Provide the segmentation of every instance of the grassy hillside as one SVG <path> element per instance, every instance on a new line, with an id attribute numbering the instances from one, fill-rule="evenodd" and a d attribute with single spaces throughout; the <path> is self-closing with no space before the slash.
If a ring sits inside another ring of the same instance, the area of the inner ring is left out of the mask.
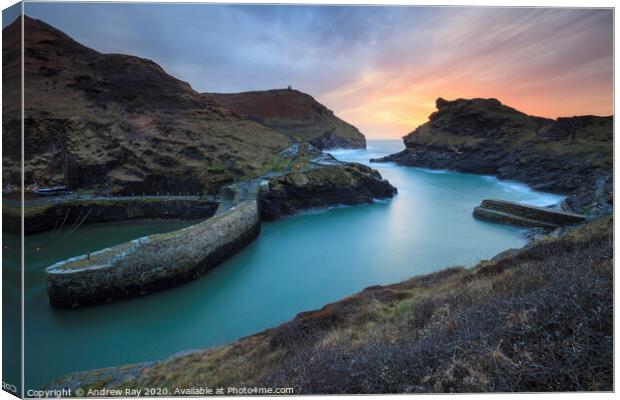
<path id="1" fill-rule="evenodd" d="M 88 189 L 117 193 L 213 192 L 223 185 L 232 181 L 264 173 L 273 163 L 277 153 L 289 145 L 288 139 L 282 134 L 238 116 L 192 89 L 188 84 L 169 75 L 151 60 L 119 54 L 103 54 L 79 44 L 65 34 L 41 21 L 25 17 L 25 181 L 29 183 L 70 185 L 74 189 Z M 20 120 L 16 102 L 8 102 L 3 105 L 5 138 L 3 144 L 9 157 L 3 175 L 5 182 L 20 183 Z M 20 52 L 15 50 L 21 28 L 19 20 L 3 29 L 4 77 L 19 77 Z M 13 93 L 19 89 L 20 79 L 7 79 L 3 93 Z"/>

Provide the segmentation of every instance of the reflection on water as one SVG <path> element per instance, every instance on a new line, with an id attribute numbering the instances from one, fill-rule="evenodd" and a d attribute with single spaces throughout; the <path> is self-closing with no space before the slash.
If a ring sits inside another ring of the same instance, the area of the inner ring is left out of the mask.
<path id="1" fill-rule="evenodd" d="M 540 204 L 556 203 L 561 197 L 535 192 L 522 185 L 504 182 L 488 177 L 401 167 L 391 164 L 372 164 L 400 190 L 396 198 L 367 205 L 308 212 L 265 224 L 258 240 L 205 277 L 183 286 L 136 299 L 76 310 L 53 310 L 48 305 L 45 291 L 43 268 L 59 259 L 97 249 L 156 231 L 169 230 L 176 226 L 156 224 L 85 226 L 68 241 L 50 241 L 47 233 L 27 237 L 26 247 L 30 253 L 26 270 L 26 334 L 27 388 L 37 387 L 68 372 L 164 358 L 181 351 L 226 343 L 286 321 L 299 312 L 319 307 L 374 284 L 387 284 L 454 265 L 469 265 L 511 247 L 521 247 L 525 242 L 520 229 L 477 221 L 471 217 L 472 208 L 488 197 Z M 368 150 L 333 151 L 336 158 L 360 162 L 400 150 L 402 143 L 398 141 L 371 142 Z"/>

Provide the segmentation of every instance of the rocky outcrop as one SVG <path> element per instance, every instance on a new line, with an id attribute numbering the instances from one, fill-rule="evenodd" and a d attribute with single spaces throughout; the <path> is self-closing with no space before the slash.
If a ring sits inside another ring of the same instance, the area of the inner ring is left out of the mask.
<path id="1" fill-rule="evenodd" d="M 271 220 L 286 215 L 292 214 L 299 210 L 314 207 L 321 207 L 342 204 L 356 204 L 371 203 L 373 199 L 391 197 L 398 191 L 388 181 L 383 179 L 377 171 L 361 164 L 353 163 L 338 165 L 326 165 L 306 171 L 292 172 L 272 179 L 260 189 L 259 200 L 261 217 L 266 220 Z"/>
<path id="2" fill-rule="evenodd" d="M 234 112 L 249 120 L 255 121 L 295 139 L 309 142 L 319 149 L 342 148 L 366 148 L 366 141 L 364 135 L 355 127 L 335 116 L 333 112 L 307 94 L 296 90 L 273 90 L 228 94 L 205 94 L 211 98 Z"/>
<path id="3" fill-rule="evenodd" d="M 80 44 L 62 32 L 39 20 L 24 17 L 25 128 L 24 147 L 26 185 L 35 182 L 41 185 L 63 184 L 74 190 L 81 188 L 108 193 L 128 195 L 132 193 L 205 192 L 214 193 L 231 182 L 261 175 L 270 169 L 278 152 L 290 145 L 285 135 L 250 120 L 242 118 L 209 98 L 193 90 L 190 85 L 171 76 L 151 60 L 120 54 L 103 54 Z M 3 172 L 4 184 L 21 187 L 21 115 L 20 102 L 3 102 L 3 145 L 7 158 Z M 21 57 L 21 19 L 3 29 L 3 43 L 13 47 L 3 49 L 3 77 L 7 77 L 2 91 L 8 96 L 20 93 Z"/>
<path id="4" fill-rule="evenodd" d="M 340 148 L 366 148 L 366 143 L 365 138 L 345 137 L 338 131 L 334 128 L 326 131 L 320 136 L 309 139 L 308 142 L 317 148 L 322 150 Z"/>
<path id="5" fill-rule="evenodd" d="M 91 223 L 141 219 L 189 219 L 210 218 L 218 208 L 218 202 L 197 197 L 163 197 L 151 196 L 149 197 L 131 197 L 69 198 L 26 202 L 24 209 L 24 235 L 32 234 L 57 229 L 75 227 Z M 3 231 L 18 234 L 21 228 L 21 206 L 17 204 L 8 204 L 6 199 L 3 205 Z"/>
<path id="6" fill-rule="evenodd" d="M 480 205 L 474 209 L 473 216 L 480 219 L 498 223 L 528 227 L 535 227 L 549 229 L 555 229 L 564 226 L 580 223 L 586 220 L 585 216 L 573 213 L 528 205 L 501 200 L 484 199 Z"/>
<path id="7" fill-rule="evenodd" d="M 194 226 L 169 233 L 148 236 L 93 253 L 72 258 L 55 264 L 46 268 L 47 290 L 51 305 L 55 307 L 74 307 L 104 302 L 141 295 L 170 287 L 198 278 L 238 251 L 257 237 L 260 231 L 260 220 L 256 201 L 252 200 L 237 204 L 228 210 Z"/>
<path id="8" fill-rule="evenodd" d="M 595 215 L 609 212 L 611 207 L 613 148 L 613 117 L 581 116 L 554 120 L 530 116 L 504 105 L 496 99 L 461 99 L 450 101 L 439 98 L 436 103 L 438 110 L 430 116 L 428 121 L 404 137 L 405 150 L 374 161 L 393 161 L 402 165 L 441 169 L 448 169 L 474 173 L 495 175 L 500 178 L 516 180 L 526 183 L 536 189 L 570 195 L 564 205 L 571 210 Z"/>

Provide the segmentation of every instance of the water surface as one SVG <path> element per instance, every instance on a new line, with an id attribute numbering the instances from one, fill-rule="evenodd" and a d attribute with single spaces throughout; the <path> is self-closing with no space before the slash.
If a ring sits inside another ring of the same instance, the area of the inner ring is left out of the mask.
<path id="1" fill-rule="evenodd" d="M 68 238 L 47 233 L 26 237 L 26 388 L 36 388 L 66 373 L 142 361 L 162 359 L 181 351 L 228 343 L 236 339 L 282 323 L 301 311 L 317 308 L 372 285 L 393 283 L 417 275 L 456 265 L 470 265 L 504 250 L 526 244 L 521 229 L 478 221 L 472 218 L 472 209 L 484 198 L 497 198 L 539 205 L 551 204 L 560 200 L 558 196 L 531 191 L 527 186 L 484 176 L 402 167 L 391 164 L 371 164 L 400 191 L 395 198 L 367 205 L 316 210 L 264 224 L 260 237 L 240 253 L 203 278 L 180 287 L 135 299 L 74 310 L 57 310 L 49 307 L 45 291 L 44 268 L 59 260 L 119 243 L 151 233 L 176 229 L 189 223 L 104 224 L 82 227 Z M 369 141 L 368 150 L 343 150 L 332 152 L 339 159 L 366 163 L 369 158 L 399 151 L 402 147 L 402 141 Z"/>

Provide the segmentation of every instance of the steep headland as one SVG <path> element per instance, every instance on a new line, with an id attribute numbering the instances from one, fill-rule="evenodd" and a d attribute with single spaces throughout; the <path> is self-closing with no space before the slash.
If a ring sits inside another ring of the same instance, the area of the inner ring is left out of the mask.
<path id="1" fill-rule="evenodd" d="M 220 93 L 210 93 L 206 95 L 236 113 L 249 120 L 255 121 L 297 140 L 307 141 L 319 149 L 340 148 L 366 148 L 365 137 L 357 128 L 335 116 L 333 112 L 315 100 L 312 96 L 296 90 L 286 89 L 228 94 Z"/>
<path id="2" fill-rule="evenodd" d="M 282 134 L 255 122 L 240 117 L 207 97 L 196 92 L 186 83 L 171 76 L 151 60 L 120 54 L 103 54 L 82 45 L 65 34 L 42 21 L 24 17 L 25 60 L 25 183 L 64 184 L 72 188 L 120 194 L 182 192 L 216 192 L 218 188 L 237 180 L 260 175 L 270 170 L 277 153 L 289 145 L 289 140 Z M 3 107 L 4 149 L 8 158 L 3 174 L 5 183 L 20 187 L 20 121 L 15 102 L 5 102 Z M 4 76 L 16 79 L 6 79 L 4 93 L 19 93 L 20 51 L 13 49 L 10 44 L 18 41 L 22 25 L 19 19 L 2 31 L 7 47 L 3 49 Z"/>
<path id="3" fill-rule="evenodd" d="M 227 345 L 181 354 L 166 360 L 71 374 L 49 384 L 48 388 L 110 389 L 115 388 L 164 388 L 168 395 L 190 394 L 194 387 L 293 387 L 296 393 L 355 393 L 561 391 L 613 390 L 613 219 L 605 217 L 574 229 L 558 238 L 546 238 L 519 250 L 510 250 L 471 268 L 455 267 L 388 286 L 375 286 L 315 311 L 303 312 L 287 323 Z"/>
<path id="4" fill-rule="evenodd" d="M 437 111 L 430 115 L 429 120 L 404 137 L 405 150 L 374 161 L 393 161 L 402 165 L 455 170 L 474 173 L 495 175 L 502 179 L 512 179 L 526 183 L 539 190 L 567 194 L 566 207 L 573 211 L 596 215 L 608 212 L 611 206 L 613 155 L 613 117 L 581 116 L 553 120 L 528 115 L 505 105 L 495 99 L 461 99 L 450 101 L 439 98 L 436 102 Z"/>

